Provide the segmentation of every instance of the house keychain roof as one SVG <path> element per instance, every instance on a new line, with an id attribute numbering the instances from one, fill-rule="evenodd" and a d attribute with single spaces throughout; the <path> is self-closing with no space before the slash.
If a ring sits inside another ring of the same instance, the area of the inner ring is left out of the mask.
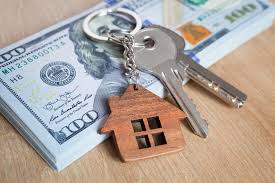
<path id="1" fill-rule="evenodd" d="M 129 85 L 123 96 L 114 96 L 109 98 L 109 103 L 111 114 L 101 129 L 101 133 L 110 133 L 113 137 L 119 152 L 123 161 L 130 161 L 153 157 L 160 155 L 179 151 L 183 149 L 185 142 L 180 126 L 180 119 L 186 118 L 186 114 L 182 111 L 168 102 L 155 95 L 149 91 L 140 86 L 136 91 L 133 85 Z"/>

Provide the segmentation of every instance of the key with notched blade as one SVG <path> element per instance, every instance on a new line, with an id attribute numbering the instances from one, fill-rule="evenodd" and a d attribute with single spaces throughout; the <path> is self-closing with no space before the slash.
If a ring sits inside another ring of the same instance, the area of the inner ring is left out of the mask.
<path id="1" fill-rule="evenodd" d="M 184 70 L 177 65 L 175 61 L 170 61 L 176 59 L 178 50 L 174 41 L 165 33 L 157 28 L 150 27 L 141 30 L 134 35 L 135 42 L 141 43 L 143 42 L 148 43 L 145 47 L 135 48 L 134 52 L 135 54 L 135 60 L 137 65 L 140 70 L 151 73 L 160 79 L 165 85 L 175 100 L 182 110 L 186 112 L 188 119 L 189 123 L 195 134 L 199 135 L 201 137 L 206 138 L 208 134 L 208 125 L 206 121 L 201 117 L 195 106 L 187 94 L 183 91 L 182 84 L 183 79 L 180 77 L 184 77 Z"/>
<path id="2" fill-rule="evenodd" d="M 214 94 L 227 103 L 235 107 L 239 108 L 243 106 L 247 98 L 246 94 L 245 94 L 219 77 L 199 64 L 198 64 L 188 57 L 183 53 L 185 45 L 185 43 L 184 39 L 175 32 L 169 29 L 156 25 L 152 25 L 151 27 L 160 29 L 160 30 L 164 32 L 170 37 L 173 39 L 176 45 L 177 49 L 178 49 L 176 59 L 173 61 L 176 61 L 178 66 L 179 64 L 186 72 L 187 77 L 193 80 L 200 85 L 205 88 L 209 91 Z"/>

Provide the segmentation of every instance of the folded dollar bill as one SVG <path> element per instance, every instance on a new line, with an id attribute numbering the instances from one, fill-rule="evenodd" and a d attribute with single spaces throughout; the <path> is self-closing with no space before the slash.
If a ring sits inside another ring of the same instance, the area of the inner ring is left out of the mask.
<path id="1" fill-rule="evenodd" d="M 207 67 L 254 35 L 268 27 L 274 18 L 274 8 L 268 1 L 254 0 L 248 0 L 237 3 L 228 0 L 218 6 L 210 5 L 206 2 L 198 4 L 187 1 L 160 1 L 155 0 L 129 1 L 110 1 L 102 3 L 80 14 L 59 23 L 5 48 L 0 50 L 0 106 L 1 112 L 9 121 L 49 164 L 54 169 L 60 171 L 74 161 L 103 141 L 107 136 L 98 134 L 98 130 L 109 113 L 107 98 L 113 95 L 120 95 L 127 85 L 123 72 L 121 49 L 92 41 L 85 36 L 81 27 L 83 17 L 97 9 L 113 6 L 122 6 L 137 11 L 144 20 L 144 26 L 153 23 L 167 26 L 177 31 L 186 39 L 187 45 L 185 52 L 201 64 Z M 134 25 L 128 20 L 115 15 L 111 15 L 100 21 L 101 25 L 94 25 L 99 33 L 109 26 L 131 30 Z M 154 77 L 145 73 L 141 73 L 140 84 L 161 97 L 165 95 L 164 89 L 161 83 Z M 233 13 L 244 11 L 239 14 Z"/>

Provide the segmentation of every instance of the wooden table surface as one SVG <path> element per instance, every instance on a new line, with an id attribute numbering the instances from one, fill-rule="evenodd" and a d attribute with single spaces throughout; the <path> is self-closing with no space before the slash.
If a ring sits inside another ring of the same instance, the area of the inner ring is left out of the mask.
<path id="1" fill-rule="evenodd" d="M 209 137 L 204 140 L 192 134 L 185 124 L 181 126 L 187 143 L 185 150 L 179 153 L 168 155 L 147 160 L 121 164 L 110 140 L 104 142 L 59 173 L 53 171 L 24 139 L 10 124 L 4 117 L 0 115 L 0 182 L 136 182 L 275 182 L 275 55 L 275 24 L 269 29 L 255 37 L 221 60 L 210 68 L 214 72 L 242 90 L 248 95 L 248 99 L 244 107 L 240 109 L 233 109 L 201 89 L 195 83 L 191 82 L 184 86 L 187 92 L 193 99 L 202 115 L 209 123 Z M 27 0 L 0 0 L 0 47 L 4 47 L 16 41 L 78 13 L 90 7 L 99 1 L 85 0 L 80 1 L 72 0 L 51 0 L 47 1 Z"/>

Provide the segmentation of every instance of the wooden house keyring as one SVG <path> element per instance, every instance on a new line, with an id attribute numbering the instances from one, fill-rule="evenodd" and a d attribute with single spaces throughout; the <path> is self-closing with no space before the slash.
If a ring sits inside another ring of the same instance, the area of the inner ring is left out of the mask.
<path id="1" fill-rule="evenodd" d="M 130 84 L 125 92 L 122 96 L 114 96 L 109 98 L 109 105 L 111 110 L 111 114 L 101 129 L 101 133 L 111 134 L 112 135 L 117 147 L 123 161 L 131 161 L 153 157 L 160 155 L 179 151 L 183 149 L 185 142 L 180 126 L 180 120 L 186 117 L 185 113 L 176 107 L 145 89 L 140 86 L 137 90 L 133 87 L 135 86 Z"/>

